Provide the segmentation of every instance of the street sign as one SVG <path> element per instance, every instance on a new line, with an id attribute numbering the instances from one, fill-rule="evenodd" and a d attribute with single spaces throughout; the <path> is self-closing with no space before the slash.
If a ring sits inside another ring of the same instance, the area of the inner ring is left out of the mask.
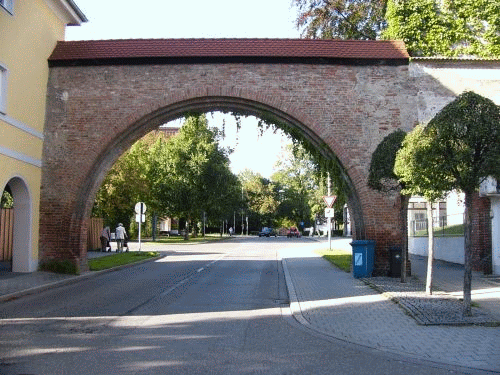
<path id="1" fill-rule="evenodd" d="M 135 206 L 135 212 L 138 214 L 144 214 L 146 211 L 146 207 L 145 203 L 141 202 L 138 202 Z"/>
<path id="2" fill-rule="evenodd" d="M 137 202 L 135 206 L 136 218 L 136 222 L 138 222 L 138 233 L 139 251 L 141 251 L 141 223 L 145 222 L 145 218 L 146 206 L 143 202 Z"/>
<path id="3" fill-rule="evenodd" d="M 331 208 L 336 200 L 337 196 L 323 196 L 323 199 L 326 204 L 328 208 Z"/>
<path id="4" fill-rule="evenodd" d="M 333 218 L 334 216 L 334 209 L 332 208 L 326 208 L 325 211 L 325 217 L 328 218 Z"/>

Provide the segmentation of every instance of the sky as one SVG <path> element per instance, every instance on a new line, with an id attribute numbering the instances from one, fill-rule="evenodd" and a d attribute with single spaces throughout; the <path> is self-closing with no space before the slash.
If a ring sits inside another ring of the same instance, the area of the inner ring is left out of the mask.
<path id="1" fill-rule="evenodd" d="M 72 40 L 172 38 L 299 38 L 300 34 L 295 25 L 297 9 L 292 7 L 292 0 L 258 0 L 246 1 L 224 0 L 193 0 L 189 1 L 159 0 L 142 0 L 138 2 L 125 2 L 121 0 L 74 0 L 89 21 L 80 26 L 66 28 L 66 40 Z M 269 177 L 273 171 L 273 166 L 279 157 L 282 146 L 291 142 L 279 132 L 274 135 L 270 130 L 260 137 L 256 126 L 257 120 L 253 118 L 244 119 L 239 134 L 229 131 L 235 128 L 234 120 L 229 116 L 225 116 L 228 133 L 223 145 L 232 147 L 236 150 L 230 157 L 232 173 L 237 173 L 246 168 L 259 172 L 265 177 Z M 210 125 L 216 126 L 212 121 L 221 122 L 221 114 L 213 117 L 208 115 Z M 245 140 L 236 144 L 236 139 Z"/>

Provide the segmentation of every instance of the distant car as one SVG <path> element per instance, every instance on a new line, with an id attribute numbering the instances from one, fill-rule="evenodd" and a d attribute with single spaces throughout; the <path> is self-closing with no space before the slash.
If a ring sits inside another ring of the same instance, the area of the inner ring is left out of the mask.
<path id="1" fill-rule="evenodd" d="M 268 227 L 264 227 L 259 233 L 259 237 L 268 237 L 272 236 L 276 237 L 277 235 L 276 231 L 273 229 Z"/>
<path id="2" fill-rule="evenodd" d="M 295 227 L 291 227 L 287 232 L 287 237 L 289 238 L 293 237 L 297 237 L 297 238 L 301 237 L 301 234 L 299 230 Z"/>

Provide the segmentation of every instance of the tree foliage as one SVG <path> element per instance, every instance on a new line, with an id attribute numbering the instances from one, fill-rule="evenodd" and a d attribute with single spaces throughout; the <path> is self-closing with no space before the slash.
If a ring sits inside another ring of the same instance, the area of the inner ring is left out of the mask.
<path id="1" fill-rule="evenodd" d="M 314 192 L 318 190 L 318 183 L 317 168 L 311 156 L 301 147 L 297 147 L 294 153 L 293 145 L 290 145 L 285 149 L 287 156 L 278 161 L 276 165 L 277 171 L 271 176 L 271 180 L 275 183 L 280 193 L 280 201 L 278 213 L 278 218 L 283 221 L 288 220 L 288 224 L 282 225 L 300 227 L 300 222 L 309 223 L 314 216 L 311 211 L 316 202 L 314 200 Z"/>
<path id="2" fill-rule="evenodd" d="M 491 57 L 500 56 L 500 2 L 488 0 L 389 0 L 387 6 L 387 27 L 383 32 L 383 39 L 399 39 L 404 41 L 411 56 L 457 56 L 470 55 L 482 57 Z"/>
<path id="3" fill-rule="evenodd" d="M 154 163 L 154 158 L 150 151 L 152 146 L 162 134 L 154 133 L 150 133 L 136 143 L 126 152 L 122 155 L 109 171 L 96 196 L 93 209 L 93 215 L 103 217 L 106 224 L 113 228 L 121 221 L 127 228 L 134 213 L 134 207 L 135 203 L 140 201 L 145 202 L 150 209 L 154 209 L 154 202 L 151 192 L 151 185 L 149 179 L 150 168 Z"/>
<path id="4" fill-rule="evenodd" d="M 304 38 L 375 40 L 381 38 L 386 39 L 403 40 L 411 56 L 461 56 L 496 57 L 500 56 L 500 2 L 487 0 L 318 0 L 292 0 L 298 11 L 296 23 Z"/>
<path id="5" fill-rule="evenodd" d="M 387 0 L 359 0 L 355 1 L 347 0 L 294 0 L 293 2 L 298 9 L 297 27 L 302 29 L 302 36 L 306 38 L 337 39 L 352 39 L 375 40 L 385 25 L 385 11 Z"/>
<path id="6" fill-rule="evenodd" d="M 394 166 L 397 152 L 401 147 L 406 134 L 403 130 L 396 130 L 385 137 L 373 153 L 370 165 L 368 181 L 368 185 L 373 189 L 384 192 L 399 191 L 403 188 L 394 171 Z"/>
<path id="7" fill-rule="evenodd" d="M 13 198 L 8 187 L 8 185 L 5 190 L 2 193 L 1 199 L 0 202 L 0 208 L 12 208 L 14 203 Z"/>
<path id="8" fill-rule="evenodd" d="M 238 177 L 242 186 L 246 211 L 250 221 L 250 226 L 256 229 L 262 226 L 274 226 L 275 224 L 276 215 L 279 205 L 278 196 L 278 192 L 274 185 L 271 181 L 265 178 L 259 174 L 247 169 L 240 173 Z"/>
<path id="9" fill-rule="evenodd" d="M 153 184 L 152 191 L 156 198 L 159 211 L 174 217 L 184 217 L 190 220 L 199 219 L 204 211 L 209 218 L 222 218 L 237 209 L 241 206 L 241 186 L 237 178 L 229 169 L 229 160 L 224 150 L 220 148 L 215 131 L 209 129 L 205 115 L 189 115 L 177 135 L 165 142 L 159 142 L 155 158 L 156 162 L 152 170 L 150 178 Z"/>

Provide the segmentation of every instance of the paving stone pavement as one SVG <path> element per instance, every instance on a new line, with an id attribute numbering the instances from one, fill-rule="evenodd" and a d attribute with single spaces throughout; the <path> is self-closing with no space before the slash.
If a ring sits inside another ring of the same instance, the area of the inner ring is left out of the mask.
<path id="1" fill-rule="evenodd" d="M 400 306 L 359 279 L 353 278 L 352 274 L 339 270 L 308 248 L 304 248 L 299 251 L 283 251 L 281 254 L 290 294 L 292 312 L 299 322 L 318 332 L 335 338 L 381 350 L 441 363 L 491 371 L 500 372 L 500 327 L 496 326 L 464 325 L 460 326 L 444 325 L 421 325 Z"/>

